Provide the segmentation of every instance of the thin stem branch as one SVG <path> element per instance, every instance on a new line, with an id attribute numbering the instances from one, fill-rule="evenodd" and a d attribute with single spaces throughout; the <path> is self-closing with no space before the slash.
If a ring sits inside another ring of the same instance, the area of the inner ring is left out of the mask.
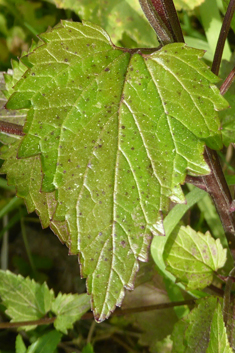
<path id="1" fill-rule="evenodd" d="M 147 306 L 139 307 L 124 309 L 118 309 L 111 315 L 114 316 L 119 316 L 149 311 L 166 309 L 176 307 L 178 306 L 193 305 L 195 304 L 196 299 L 191 299 L 189 300 L 181 301 L 165 303 Z M 45 318 L 37 320 L 32 321 L 14 322 L 8 322 L 0 323 L 0 329 L 6 329 L 25 326 L 44 325 L 54 323 L 56 317 L 52 317 L 54 318 Z M 94 313 L 90 312 L 85 314 L 80 318 L 84 320 L 85 320 L 93 318 L 93 314 Z"/>
<path id="2" fill-rule="evenodd" d="M 6 329 L 18 327 L 28 326 L 32 326 L 37 325 L 37 326 L 41 325 L 45 325 L 50 324 L 55 322 L 56 317 L 52 317 L 54 318 L 45 318 L 37 320 L 28 321 L 16 322 L 8 322 L 0 323 L 0 329 Z"/>
<path id="3" fill-rule="evenodd" d="M 223 83 L 220 88 L 220 93 L 223 95 L 227 92 L 231 85 L 234 79 L 235 75 L 235 67 L 234 67 L 229 74 Z"/>
<path id="4" fill-rule="evenodd" d="M 179 306 L 194 305 L 196 300 L 197 299 L 191 299 L 189 300 L 181 301 L 165 303 L 147 306 L 138 307 L 125 309 L 116 309 L 112 314 L 112 316 L 119 316 L 126 315 L 143 312 L 147 312 L 149 311 L 166 309 L 175 307 Z M 90 319 L 93 317 L 93 313 L 91 312 L 92 313 L 87 313 L 83 315 L 82 319 Z"/>
<path id="5" fill-rule="evenodd" d="M 235 0 L 230 0 L 230 2 L 225 15 L 223 23 L 221 29 L 219 38 L 217 44 L 216 50 L 215 52 L 211 70 L 214 74 L 218 75 L 222 57 L 224 47 L 226 39 L 228 34 L 235 9 Z"/>

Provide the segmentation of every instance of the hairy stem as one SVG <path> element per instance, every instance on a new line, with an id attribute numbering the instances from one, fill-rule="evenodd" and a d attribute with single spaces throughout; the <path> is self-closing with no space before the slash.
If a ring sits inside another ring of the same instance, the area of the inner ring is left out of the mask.
<path id="1" fill-rule="evenodd" d="M 218 75 L 222 57 L 224 47 L 226 39 L 228 34 L 235 9 L 235 0 L 230 0 L 229 6 L 228 6 L 221 29 L 220 34 L 215 52 L 211 70 L 214 74 Z"/>
<path id="2" fill-rule="evenodd" d="M 173 1 L 174 0 L 151 0 L 153 6 L 163 22 L 164 22 L 171 34 L 174 42 L 184 42 L 184 38 L 182 32 L 178 17 Z"/>
<path id="3" fill-rule="evenodd" d="M 23 126 L 15 124 L 2 121 L 0 121 L 0 132 L 4 132 L 12 135 L 23 136 L 25 135 L 23 131 Z"/>
<path id="4" fill-rule="evenodd" d="M 173 1 L 171 0 L 139 0 L 140 6 L 141 4 L 142 9 L 151 25 L 155 31 L 157 35 L 159 42 L 163 45 L 175 42 L 184 42 L 182 31 L 180 25 Z"/>
<path id="5" fill-rule="evenodd" d="M 164 22 L 165 21 L 161 19 L 160 14 L 158 14 L 154 6 L 153 5 L 151 0 L 139 0 L 139 2 L 146 17 L 153 28 L 157 34 L 158 40 L 162 45 L 165 45 L 170 43 L 174 41 L 174 40 L 168 28 Z"/>

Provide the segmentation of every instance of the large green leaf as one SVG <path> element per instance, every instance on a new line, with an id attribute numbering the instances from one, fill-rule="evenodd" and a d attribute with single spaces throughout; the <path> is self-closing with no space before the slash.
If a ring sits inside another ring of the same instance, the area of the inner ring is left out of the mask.
<path id="1" fill-rule="evenodd" d="M 178 281 L 180 281 L 190 289 L 201 289 L 211 284 L 213 279 L 213 275 L 218 269 L 223 267 L 226 261 L 226 249 L 223 248 L 219 239 L 215 240 L 208 231 L 205 235 L 195 231 L 189 226 L 186 227 L 182 226 L 175 229 L 167 241 L 164 251 L 164 259 L 167 265 L 166 269 L 177 277 Z"/>
<path id="2" fill-rule="evenodd" d="M 124 288 L 133 288 L 133 280 L 138 267 L 137 259 L 145 261 L 152 234 L 162 232 L 162 212 L 167 212 L 169 199 L 175 202 L 184 202 L 184 196 L 180 186 L 184 181 L 187 172 L 192 175 L 208 174 L 209 170 L 202 156 L 205 141 L 212 148 L 221 148 L 220 126 L 216 110 L 227 108 L 227 103 L 213 84 L 218 80 L 199 59 L 203 52 L 187 47 L 183 44 L 171 44 L 152 54 L 114 47 L 106 32 L 99 27 L 88 22 L 82 23 L 65 22 L 42 36 L 46 44 L 40 46 L 31 54 L 21 60 L 30 68 L 15 86 L 15 91 L 6 106 L 11 109 L 29 109 L 24 130 L 26 135 L 22 140 L 18 151 L 12 152 L 13 168 L 4 163 L 4 172 L 17 175 L 17 164 L 22 175 L 21 161 L 29 161 L 28 169 L 33 157 L 40 154 L 42 173 L 37 180 L 39 184 L 42 180 L 41 193 L 55 193 L 57 205 L 53 221 L 60 222 L 67 221 L 70 235 L 66 242 L 70 247 L 70 253 L 79 253 L 83 276 L 88 276 L 88 291 L 92 294 L 94 311 L 97 320 L 101 321 L 121 302 L 124 295 Z M 34 184 L 27 189 L 32 194 Z M 45 211 L 37 210 L 41 215 Z"/>

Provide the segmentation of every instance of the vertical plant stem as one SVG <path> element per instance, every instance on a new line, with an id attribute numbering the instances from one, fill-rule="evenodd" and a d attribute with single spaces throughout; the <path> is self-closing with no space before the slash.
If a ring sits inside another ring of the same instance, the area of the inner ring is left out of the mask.
<path id="1" fill-rule="evenodd" d="M 21 230 L 23 238 L 26 251 L 31 267 L 34 274 L 36 274 L 36 270 L 32 257 L 28 241 L 25 227 L 24 220 L 21 208 L 20 211 L 21 217 L 20 221 L 21 225 Z"/>
<path id="2" fill-rule="evenodd" d="M 211 71 L 217 75 L 218 75 L 221 61 L 224 47 L 226 39 L 228 34 L 235 9 L 235 0 L 230 0 L 230 2 L 225 15 L 217 45 L 213 60 L 212 67 Z"/>
<path id="3" fill-rule="evenodd" d="M 139 0 L 140 6 L 141 4 L 142 9 L 151 25 L 155 31 L 157 35 L 159 42 L 163 45 L 175 42 L 184 42 L 182 31 L 180 25 L 173 1 L 171 0 Z"/>
<path id="4" fill-rule="evenodd" d="M 211 170 L 211 175 L 203 176 L 202 178 L 207 190 L 211 197 L 214 202 L 217 211 L 220 217 L 230 248 L 235 249 L 235 217 L 234 213 L 231 213 L 230 210 L 232 199 L 230 191 L 224 176 L 220 162 L 216 151 L 210 149 L 206 146 L 204 155 L 205 159 Z"/>
<path id="5" fill-rule="evenodd" d="M 158 40 L 162 45 L 165 45 L 170 43 L 173 42 L 173 38 L 169 30 L 157 12 L 154 6 L 153 5 L 151 0 L 139 0 L 139 2 L 146 17 L 153 28 L 157 34 Z"/>
<path id="6" fill-rule="evenodd" d="M 2 244 L 1 251 L 1 269 L 5 271 L 8 269 L 8 237 L 9 235 L 7 230 L 5 233 L 4 231 Z M 3 228 L 5 228 L 7 226 L 8 222 L 8 214 L 5 214 L 3 217 Z"/>
<path id="7" fill-rule="evenodd" d="M 174 42 L 184 42 L 184 38 L 182 32 L 178 17 L 173 1 L 174 0 L 151 0 L 152 3 L 157 12 L 167 27 L 171 34 Z"/>

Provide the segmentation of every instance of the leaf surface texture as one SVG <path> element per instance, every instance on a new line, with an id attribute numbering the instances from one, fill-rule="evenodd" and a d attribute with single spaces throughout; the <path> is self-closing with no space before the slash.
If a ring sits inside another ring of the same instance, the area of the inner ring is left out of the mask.
<path id="1" fill-rule="evenodd" d="M 124 294 L 124 288 L 132 289 L 135 274 L 138 269 L 138 259 L 145 262 L 152 235 L 163 232 L 162 214 L 167 212 L 170 200 L 181 203 L 185 200 L 180 186 L 184 181 L 186 174 L 197 175 L 208 174 L 209 170 L 203 158 L 204 143 L 215 149 L 221 148 L 220 124 L 216 111 L 227 107 L 227 103 L 214 85 L 218 80 L 199 59 L 204 53 L 179 43 L 166 46 L 154 53 L 132 51 L 114 46 L 105 31 L 89 22 L 77 23 L 63 21 L 61 25 L 41 36 L 42 41 L 36 50 L 21 60 L 29 69 L 14 87 L 14 91 L 7 104 L 8 109 L 28 109 L 27 120 L 24 128 L 25 136 L 19 141 L 19 148 L 15 145 L 6 151 L 3 172 L 7 172 L 13 184 L 17 182 L 17 164 L 21 174 L 33 163 L 41 172 L 35 180 L 44 198 L 51 194 L 55 211 L 46 216 L 44 206 L 48 207 L 48 202 L 39 205 L 35 199 L 33 207 L 39 212 L 42 222 L 48 225 L 53 221 L 68 226 L 68 231 L 62 231 L 61 239 L 69 246 L 71 254 L 79 254 L 83 277 L 87 277 L 88 292 L 92 294 L 94 311 L 97 321 L 105 319 L 116 306 L 121 304 Z M 32 198 L 34 185 L 21 180 L 21 196 Z M 28 167 L 22 167 L 21 163 L 26 163 Z M 32 182 L 33 175 L 27 175 Z"/>

